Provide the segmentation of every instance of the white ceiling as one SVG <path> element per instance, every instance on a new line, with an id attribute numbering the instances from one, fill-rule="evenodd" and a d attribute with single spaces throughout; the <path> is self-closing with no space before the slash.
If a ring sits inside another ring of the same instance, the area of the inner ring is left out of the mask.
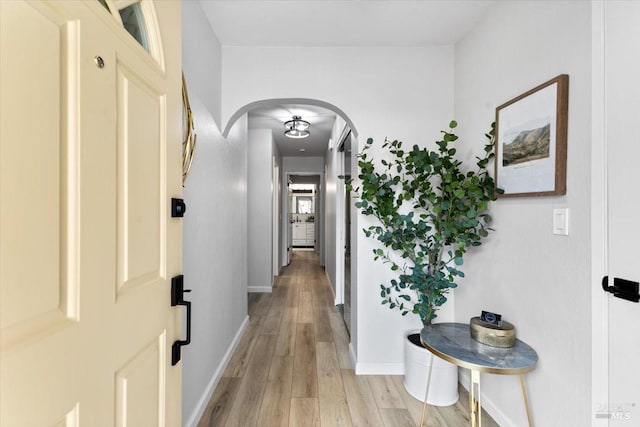
<path id="1" fill-rule="evenodd" d="M 278 105 L 253 109 L 248 114 L 249 129 L 272 129 L 274 138 L 281 156 L 324 156 L 336 117 L 334 112 L 317 106 L 293 104 L 282 104 Z M 292 119 L 292 115 L 297 115 L 310 123 L 310 136 L 302 139 L 295 139 L 284 136 L 284 122 Z"/>
<path id="2" fill-rule="evenodd" d="M 455 44 L 480 21 L 494 1 L 480 0 L 261 0 L 201 0 L 202 7 L 222 45 L 249 46 L 426 46 Z"/>
<path id="3" fill-rule="evenodd" d="M 495 1 L 481 0 L 245 0 L 200 0 L 203 9 L 222 45 L 234 46 L 427 46 L 455 44 L 481 20 Z M 336 114 L 317 106 L 285 104 L 272 107 L 252 110 L 249 114 L 249 128 L 271 128 L 282 156 L 324 156 Z M 284 121 L 289 120 L 295 113 L 311 123 L 311 137 L 300 140 L 283 137 Z"/>

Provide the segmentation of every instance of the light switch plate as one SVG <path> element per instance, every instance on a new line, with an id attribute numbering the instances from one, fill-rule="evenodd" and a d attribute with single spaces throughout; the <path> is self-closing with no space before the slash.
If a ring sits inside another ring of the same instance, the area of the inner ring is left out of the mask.
<path id="1" fill-rule="evenodd" d="M 558 235 L 569 235 L 569 208 L 563 208 L 561 209 L 553 209 L 553 234 Z"/>

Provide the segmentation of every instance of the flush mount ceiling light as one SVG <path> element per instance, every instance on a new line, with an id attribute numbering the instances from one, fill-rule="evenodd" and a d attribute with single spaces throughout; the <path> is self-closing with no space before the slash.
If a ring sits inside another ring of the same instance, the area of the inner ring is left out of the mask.
<path id="1" fill-rule="evenodd" d="M 286 137 L 295 138 L 307 138 L 310 134 L 308 130 L 310 125 L 309 122 L 301 119 L 301 116 L 295 116 L 294 114 L 292 120 L 286 121 L 284 125 L 286 129 L 284 133 Z"/>

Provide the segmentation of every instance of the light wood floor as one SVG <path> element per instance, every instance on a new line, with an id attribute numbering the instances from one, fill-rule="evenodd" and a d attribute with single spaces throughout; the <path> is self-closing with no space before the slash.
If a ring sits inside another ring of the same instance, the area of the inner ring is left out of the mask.
<path id="1" fill-rule="evenodd" d="M 237 426 L 242 427 L 262 426 L 321 427 L 358 426 L 391 427 L 415 426 L 419 424 L 422 404 L 404 390 L 402 376 L 356 376 L 351 366 L 348 347 L 349 339 L 344 324 L 335 306 L 325 274 L 313 252 L 295 251 L 290 264 L 278 278 L 271 294 L 249 294 L 250 322 L 199 423 L 199 427 Z M 432 427 L 460 427 L 469 425 L 467 392 L 460 386 L 460 400 L 456 405 L 449 407 L 428 407 L 427 426 Z M 483 411 L 483 425 L 489 427 L 498 425 Z"/>

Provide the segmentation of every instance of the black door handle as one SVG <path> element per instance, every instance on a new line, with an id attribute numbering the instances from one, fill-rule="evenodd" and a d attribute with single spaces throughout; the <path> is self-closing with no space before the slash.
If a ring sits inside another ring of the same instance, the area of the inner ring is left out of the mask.
<path id="1" fill-rule="evenodd" d="M 186 332 L 186 340 L 176 340 L 172 345 L 172 366 L 177 364 L 181 358 L 181 347 L 189 345 L 191 341 L 191 301 L 184 301 L 184 293 L 188 293 L 192 290 L 184 290 L 184 275 L 179 275 L 172 278 L 171 299 L 171 305 L 176 306 L 180 305 L 185 306 L 187 311 L 186 314 L 187 319 Z"/>
<path id="2" fill-rule="evenodd" d="M 640 283 L 624 279 L 618 278 L 613 278 L 613 286 L 608 286 L 608 276 L 604 276 L 602 280 L 602 287 L 605 292 L 611 293 L 616 297 L 637 303 L 640 302 Z"/>

